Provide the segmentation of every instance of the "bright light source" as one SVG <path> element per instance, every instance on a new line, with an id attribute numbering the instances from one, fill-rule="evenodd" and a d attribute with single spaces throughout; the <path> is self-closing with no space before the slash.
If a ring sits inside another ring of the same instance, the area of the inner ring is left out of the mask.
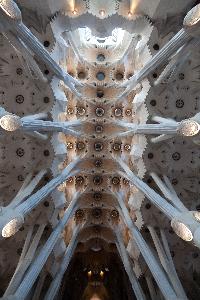
<path id="1" fill-rule="evenodd" d="M 91 269 L 89 272 L 88 270 L 88 276 L 91 277 L 92 273 Z"/>
<path id="2" fill-rule="evenodd" d="M 75 15 L 77 15 L 78 11 L 75 9 L 71 12 Z"/>
<path id="3" fill-rule="evenodd" d="M 100 276 L 103 277 L 104 276 L 104 272 L 102 271 L 100 271 Z"/>
<path id="4" fill-rule="evenodd" d="M 128 17 L 132 17 L 132 12 L 130 10 L 128 13 Z"/>
<path id="5" fill-rule="evenodd" d="M 92 297 L 92 298 L 89 299 L 92 300 L 101 300 L 101 298 L 98 298 L 100 297 L 96 294 L 95 293 Z"/>
<path id="6" fill-rule="evenodd" d="M 99 13 L 102 17 L 105 15 L 105 10 L 100 10 Z"/>

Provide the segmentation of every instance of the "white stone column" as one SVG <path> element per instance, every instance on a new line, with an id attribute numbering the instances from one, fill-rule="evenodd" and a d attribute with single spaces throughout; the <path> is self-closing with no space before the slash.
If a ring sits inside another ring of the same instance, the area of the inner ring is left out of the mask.
<path id="1" fill-rule="evenodd" d="M 163 119 L 164 118 L 155 117 L 154 120 L 160 120 L 161 118 L 161 123 L 159 124 L 137 124 L 129 123 L 122 121 L 118 121 L 114 123 L 122 128 L 126 128 L 127 132 L 123 132 L 118 134 L 121 135 L 140 134 L 149 135 L 168 135 L 172 136 L 176 135 L 185 136 L 194 136 L 198 134 L 200 130 L 200 126 L 199 123 L 192 119 L 186 119 L 180 122 L 173 121 L 169 120 L 168 122 L 167 118 L 165 123 L 162 119 Z"/>
<path id="2" fill-rule="evenodd" d="M 33 115 L 29 115 L 22 117 L 22 120 L 31 120 L 29 119 L 34 120 L 46 120 L 48 118 L 48 114 L 44 112 L 42 113 L 35 114 Z"/>
<path id="3" fill-rule="evenodd" d="M 27 132 L 27 135 L 32 136 L 32 137 L 40 139 L 44 141 L 48 140 L 49 137 L 48 134 L 42 134 L 36 131 L 32 132 Z"/>
<path id="4" fill-rule="evenodd" d="M 80 194 L 76 193 L 73 198 L 65 212 L 64 216 L 63 217 L 58 224 L 54 229 L 46 242 L 37 256 L 33 262 L 30 266 L 23 279 L 13 296 L 17 299 L 22 300 L 24 300 L 28 294 L 36 280 L 39 274 L 44 266 L 56 243 L 67 223 L 72 216 L 75 210 L 77 204 L 77 200 Z"/>
<path id="5" fill-rule="evenodd" d="M 158 296 L 156 292 L 155 287 L 152 281 L 153 278 L 152 277 L 150 274 L 145 274 L 145 277 L 149 291 L 151 298 L 151 300 L 160 300 L 160 298 L 158 298 Z"/>
<path id="6" fill-rule="evenodd" d="M 68 88 L 72 91 L 80 98 L 80 95 L 74 86 L 82 86 L 79 82 L 62 69 L 51 56 L 50 54 L 40 42 L 32 33 L 22 22 L 21 16 L 21 12 L 16 4 L 13 0 L 5 0 L 0 5 L 0 30 L 4 32 L 10 30 L 16 37 L 20 38 L 23 42 L 34 54 L 38 58 L 54 73 L 57 77 L 65 83 Z"/>
<path id="7" fill-rule="evenodd" d="M 162 244 L 155 230 L 152 226 L 148 226 L 148 228 L 152 237 L 155 246 L 161 263 L 163 267 L 168 275 L 170 281 L 176 292 L 177 296 L 181 299 L 186 300 L 188 299 L 186 295 L 182 285 L 178 277 L 171 255 L 167 240 L 163 230 L 161 231 L 162 241 L 164 241 L 164 243 Z"/>
<path id="8" fill-rule="evenodd" d="M 163 194 L 172 204 L 175 207 L 181 212 L 188 212 L 188 210 L 177 195 L 172 185 L 167 177 L 168 176 L 163 176 L 165 182 L 162 181 L 158 176 L 158 175 L 153 172 L 150 173 L 151 176 L 154 180 L 157 185 Z"/>
<path id="9" fill-rule="evenodd" d="M 20 259 L 18 265 L 6 291 L 5 290 L 4 296 L 6 296 L 14 293 L 18 287 L 26 271 L 31 263 L 33 259 L 42 235 L 46 224 L 41 224 L 43 225 L 40 225 L 31 243 L 30 242 L 30 234 L 28 233 Z M 29 240 L 29 249 L 25 249 L 27 248 L 27 243 Z M 32 234 L 32 229 L 31 232 Z"/>
<path id="10" fill-rule="evenodd" d="M 69 122 L 59 122 L 53 121 L 31 120 L 23 120 L 23 118 L 21 119 L 22 123 L 22 129 L 25 131 L 30 132 L 34 131 L 45 132 L 63 132 L 63 133 L 75 136 L 79 136 L 82 134 L 78 131 L 75 131 L 76 126 L 80 126 L 81 125 L 81 121 L 78 120 Z"/>
<path id="11" fill-rule="evenodd" d="M 75 86 L 81 86 L 81 84 L 75 79 L 60 67 L 55 60 L 51 57 L 49 53 L 39 41 L 26 26 L 22 23 L 19 23 L 14 29 L 12 29 L 13 33 L 21 39 L 33 52 L 37 58 L 38 58 L 45 63 L 45 64 L 49 69 L 51 71 L 61 80 L 64 82 L 67 87 L 79 97 L 81 96 L 77 90 L 76 90 Z"/>
<path id="12" fill-rule="evenodd" d="M 40 203 L 55 189 L 69 177 L 75 175 L 79 170 L 77 167 L 76 170 L 72 172 L 72 171 L 77 165 L 80 161 L 80 158 L 77 158 L 77 159 L 71 162 L 61 173 L 61 174 L 54 178 L 39 190 L 31 196 L 25 201 L 13 209 L 7 210 L 5 210 L 5 214 L 3 214 L 3 210 L 1 216 L 0 225 L 1 233 L 3 237 L 9 237 L 16 233 L 22 225 L 24 221 L 24 217 L 29 213 Z"/>
<path id="13" fill-rule="evenodd" d="M 136 227 L 132 221 L 127 209 L 124 203 L 124 200 L 120 197 L 119 193 L 117 197 L 119 205 L 122 211 L 122 216 L 124 220 L 125 223 L 129 229 L 133 239 L 135 242 L 140 251 L 156 282 L 166 300 L 177 300 L 178 298 L 167 277 L 165 273 L 160 264 L 151 251 L 145 240 L 143 238 L 137 227 Z"/>
<path id="14" fill-rule="evenodd" d="M 13 208 L 20 204 L 26 197 L 30 196 L 33 191 L 36 187 L 45 174 L 46 174 L 47 170 L 41 170 L 34 178 L 32 173 L 31 173 L 26 177 L 24 181 L 22 186 L 17 194 L 10 203 L 7 207 L 8 209 Z"/>
<path id="15" fill-rule="evenodd" d="M 184 20 L 183 24 L 183 28 L 168 42 L 144 65 L 142 69 L 132 76 L 128 81 L 121 85 L 123 87 L 128 87 L 125 91 L 120 97 L 126 96 L 131 90 L 135 88 L 138 83 L 139 83 L 158 67 L 168 61 L 169 58 L 179 49 L 188 42 L 193 41 L 194 38 L 198 38 L 199 33 L 198 29 L 199 21 L 200 21 L 199 14 L 199 4 L 192 9 L 188 12 Z"/>
<path id="16" fill-rule="evenodd" d="M 44 283 L 48 273 L 47 270 L 43 269 L 39 276 L 39 278 L 37 284 L 35 288 L 33 286 L 34 290 L 34 293 L 32 298 L 30 299 L 33 300 L 38 300 L 40 296 Z"/>
<path id="17" fill-rule="evenodd" d="M 3 32 L 7 31 L 11 29 L 15 26 L 20 23 L 22 19 L 21 12 L 16 3 L 12 0 L 5 0 L 0 2 L 0 31 Z"/>
<path id="18" fill-rule="evenodd" d="M 176 134 L 177 132 L 178 127 L 179 123 L 178 122 L 170 123 L 154 124 L 139 124 L 129 123 L 122 121 L 119 121 L 115 122 L 115 124 L 121 127 L 126 128 L 126 130 L 132 134 L 143 134 L 147 135 L 162 134 Z"/>
<path id="19" fill-rule="evenodd" d="M 181 211 L 169 203 L 162 197 L 152 189 L 132 172 L 128 166 L 120 159 L 118 157 L 117 161 L 122 168 L 123 168 L 125 172 L 118 171 L 119 175 L 126 177 L 133 184 L 156 206 L 171 220 L 171 225 L 176 234 L 185 241 L 189 242 L 193 242 L 199 249 L 200 247 L 200 213 L 196 211 Z"/>
<path id="20" fill-rule="evenodd" d="M 161 83 L 166 84 L 170 82 L 174 79 L 176 75 L 181 69 L 190 57 L 192 54 L 193 49 L 197 48 L 200 44 L 200 40 L 198 39 L 192 39 L 191 41 L 180 48 L 178 50 L 169 60 L 169 62 L 158 78 L 154 81 L 154 85 L 156 86 Z"/>
<path id="21" fill-rule="evenodd" d="M 7 113 L 3 115 L 0 119 L 0 124 L 1 128 L 5 130 L 10 132 L 18 130 L 22 130 L 28 133 L 34 133 L 38 131 L 41 132 L 62 132 L 66 134 L 70 134 L 72 135 L 79 136 L 82 134 L 79 132 L 74 130 L 77 126 L 81 126 L 82 121 L 78 120 L 65 122 L 47 121 L 42 120 L 38 119 L 40 117 L 38 113 L 38 115 L 27 116 L 21 118 L 15 115 Z"/>
<path id="22" fill-rule="evenodd" d="M 131 283 L 133 291 L 137 299 L 138 300 L 145 300 L 146 298 L 141 287 L 137 278 L 134 272 L 133 268 L 132 263 L 129 256 L 124 244 L 122 236 L 118 228 L 114 229 L 116 236 L 116 240 L 117 238 L 116 244 L 118 251 L 123 263 L 125 269 Z"/>
<path id="23" fill-rule="evenodd" d="M 150 139 L 152 143 L 157 143 L 163 141 L 165 141 L 174 137 L 174 135 L 167 135 L 163 134 L 161 135 Z"/>
<path id="24" fill-rule="evenodd" d="M 58 292 L 64 275 L 68 267 L 70 261 L 77 245 L 78 239 L 77 241 L 77 237 L 79 233 L 81 225 L 80 224 L 74 229 L 71 240 L 68 245 L 61 263 L 60 267 L 48 290 L 44 298 L 44 300 L 54 300 Z"/>
<path id="25" fill-rule="evenodd" d="M 169 203 L 157 193 L 152 189 L 145 183 L 133 173 L 130 169 L 122 160 L 118 158 L 117 161 L 122 168 L 124 169 L 125 173 L 118 171 L 120 174 L 126 177 L 131 181 L 131 183 L 135 185 L 138 189 L 144 193 L 146 197 L 166 215 L 169 219 L 173 219 L 175 217 L 179 214 L 179 210 L 178 210 L 173 206 Z"/>

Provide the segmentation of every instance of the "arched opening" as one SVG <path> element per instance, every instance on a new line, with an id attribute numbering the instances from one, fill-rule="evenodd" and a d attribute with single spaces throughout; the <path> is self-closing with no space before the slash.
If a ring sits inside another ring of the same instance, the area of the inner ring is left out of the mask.
<path id="1" fill-rule="evenodd" d="M 103 299 L 99 298 L 100 297 L 96 294 L 95 293 L 92 297 L 92 298 L 89 299 L 92 300 L 101 300 Z"/>

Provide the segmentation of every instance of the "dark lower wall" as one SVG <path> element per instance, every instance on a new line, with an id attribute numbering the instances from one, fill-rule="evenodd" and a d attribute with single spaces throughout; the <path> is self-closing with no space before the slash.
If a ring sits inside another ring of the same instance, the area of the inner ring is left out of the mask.
<path id="1" fill-rule="evenodd" d="M 110 256 L 109 261 L 106 268 L 110 271 L 104 272 L 105 275 L 102 281 L 103 286 L 106 291 L 108 295 L 108 299 L 106 296 L 103 300 L 134 300 L 136 299 L 133 293 L 129 280 L 117 255 L 115 254 Z M 87 299 L 83 299 L 84 292 L 88 286 L 89 281 L 87 273 L 88 269 L 86 270 L 87 266 L 84 259 L 81 254 L 75 256 L 72 260 L 66 273 L 63 280 L 62 285 L 58 299 L 60 300 L 64 299 L 77 300 L 89 300 Z M 98 288 L 97 291 L 98 294 Z"/>

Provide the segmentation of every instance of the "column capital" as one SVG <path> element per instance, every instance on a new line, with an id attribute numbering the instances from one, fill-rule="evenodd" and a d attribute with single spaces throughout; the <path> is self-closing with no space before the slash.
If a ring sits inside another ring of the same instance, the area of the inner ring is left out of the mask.
<path id="1" fill-rule="evenodd" d="M 178 126 L 177 131 L 178 134 L 182 136 L 194 136 L 198 134 L 200 130 L 200 126 L 199 123 L 191 119 L 186 119 L 182 121 L 181 121 Z"/>
<path id="2" fill-rule="evenodd" d="M 1 18 L 0 25 L 0 31 L 4 31 L 3 32 L 7 31 L 15 26 L 15 25 L 20 23 L 22 19 L 21 12 L 16 3 L 12 0 L 1 0 L 0 3 L 0 20 Z"/>
<path id="3" fill-rule="evenodd" d="M 199 241 L 198 241 L 194 238 L 196 233 L 197 236 L 197 232 L 200 232 L 200 223 L 199 225 L 200 216 L 199 212 L 195 211 L 187 211 L 189 212 L 184 212 L 179 214 L 174 218 L 172 219 L 171 224 L 172 227 L 174 231 L 179 237 L 185 241 L 190 242 L 192 241 L 198 248 L 200 245 Z M 199 236 L 200 234 L 200 233 L 198 234 Z"/>
<path id="4" fill-rule="evenodd" d="M 3 226 L 2 231 L 1 233 L 3 237 L 7 238 L 12 236 L 17 232 L 24 222 L 24 219 L 22 215 L 19 215 L 14 217 L 7 223 L 6 223 L 4 227 Z"/>
<path id="5" fill-rule="evenodd" d="M 12 131 L 16 131 L 18 129 L 22 126 L 21 118 L 13 114 L 8 114 L 4 115 L 4 116 L 0 118 L 0 125 L 4 130 L 12 132 Z"/>
<path id="6" fill-rule="evenodd" d="M 200 4 L 194 6 L 186 15 L 183 22 L 183 26 L 188 32 L 189 30 L 189 34 L 196 36 L 196 35 L 200 34 L 199 28 L 200 20 Z"/>

